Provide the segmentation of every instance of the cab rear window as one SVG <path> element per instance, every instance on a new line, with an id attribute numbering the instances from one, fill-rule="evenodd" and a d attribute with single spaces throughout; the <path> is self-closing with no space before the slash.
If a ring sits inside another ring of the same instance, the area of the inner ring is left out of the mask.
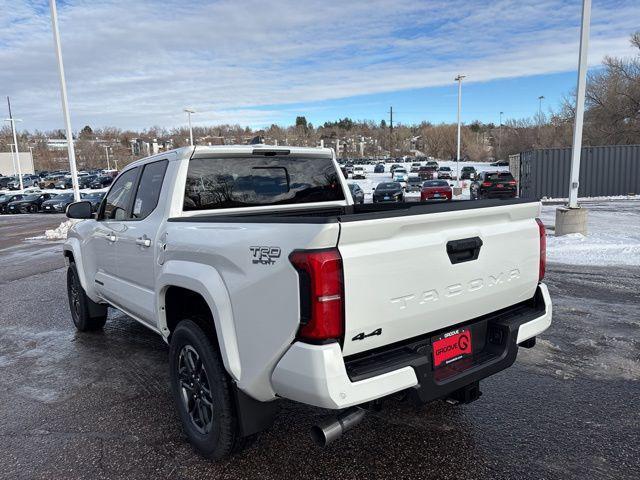
<path id="1" fill-rule="evenodd" d="M 344 194 L 331 158 L 313 158 L 282 156 L 269 157 L 253 156 L 247 157 L 213 158 L 196 158 L 189 161 L 183 209 L 187 211 L 307 203 L 344 200 Z"/>

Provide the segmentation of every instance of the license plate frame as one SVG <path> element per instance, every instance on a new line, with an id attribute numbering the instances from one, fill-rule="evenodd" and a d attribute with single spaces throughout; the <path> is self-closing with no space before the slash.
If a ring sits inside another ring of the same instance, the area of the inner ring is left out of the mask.
<path id="1" fill-rule="evenodd" d="M 470 328 L 466 327 L 462 327 L 449 331 L 437 336 L 432 337 L 432 351 L 433 369 L 441 368 L 468 357 L 473 354 L 473 337 Z"/>

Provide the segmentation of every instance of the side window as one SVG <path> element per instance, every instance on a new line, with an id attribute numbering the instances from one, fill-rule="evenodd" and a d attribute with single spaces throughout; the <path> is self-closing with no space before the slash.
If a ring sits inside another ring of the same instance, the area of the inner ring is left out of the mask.
<path id="1" fill-rule="evenodd" d="M 137 191 L 133 207 L 132 217 L 136 219 L 141 219 L 145 218 L 156 208 L 158 201 L 168 161 L 163 161 L 155 162 L 145 165 Z"/>
<path id="2" fill-rule="evenodd" d="M 115 181 L 106 198 L 102 219 L 123 220 L 127 219 L 127 212 L 133 192 L 133 188 L 139 171 L 139 166 L 125 172 Z"/>

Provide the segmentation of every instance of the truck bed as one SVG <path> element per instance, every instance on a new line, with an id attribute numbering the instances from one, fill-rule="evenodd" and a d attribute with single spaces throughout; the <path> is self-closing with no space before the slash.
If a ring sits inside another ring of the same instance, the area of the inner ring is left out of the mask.
<path id="1" fill-rule="evenodd" d="M 203 214 L 169 219 L 174 222 L 263 224 L 304 225 L 322 225 L 337 224 L 339 228 L 335 241 L 342 258 L 344 281 L 344 304 L 345 326 L 343 344 L 343 355 L 351 355 L 431 332 L 437 331 L 533 298 L 538 281 L 539 243 L 538 227 L 534 219 L 539 213 L 539 203 L 521 199 L 489 199 L 476 201 L 461 201 L 433 204 L 416 203 L 388 204 L 369 204 L 340 207 L 272 211 L 259 214 Z"/>

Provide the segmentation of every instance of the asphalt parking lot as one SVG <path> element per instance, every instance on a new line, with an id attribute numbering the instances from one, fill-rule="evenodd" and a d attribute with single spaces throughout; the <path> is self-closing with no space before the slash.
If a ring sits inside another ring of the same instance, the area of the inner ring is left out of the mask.
<path id="1" fill-rule="evenodd" d="M 113 309 L 103 333 L 76 334 L 68 310 L 61 242 L 24 240 L 60 223 L 62 215 L 0 216 L 0 419 L 0 479 L 151 478 L 457 478 L 480 479 L 558 478 L 640 479 L 640 271 L 636 268 L 548 265 L 547 281 L 554 301 L 554 323 L 532 350 L 521 349 L 515 366 L 482 382 L 483 398 L 467 406 L 452 406 L 440 401 L 420 408 L 387 400 L 382 411 L 370 413 L 359 427 L 325 450 L 312 445 L 308 428 L 328 412 L 284 401 L 274 428 L 262 434 L 248 450 L 218 465 L 201 459 L 186 442 L 170 400 L 166 345 L 156 335 Z"/>

